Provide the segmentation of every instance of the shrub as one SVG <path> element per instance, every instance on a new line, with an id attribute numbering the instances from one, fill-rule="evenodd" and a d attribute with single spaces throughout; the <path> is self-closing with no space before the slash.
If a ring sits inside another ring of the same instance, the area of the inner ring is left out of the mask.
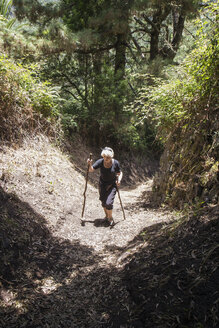
<path id="1" fill-rule="evenodd" d="M 47 126 L 47 129 L 52 129 L 51 121 L 55 122 L 59 115 L 59 98 L 58 91 L 47 82 L 41 82 L 39 79 L 36 67 L 25 67 L 9 59 L 4 54 L 0 58 L 0 110 L 1 138 L 9 140 L 20 138 L 23 135 L 24 131 L 28 131 L 38 128 L 42 125 Z"/>

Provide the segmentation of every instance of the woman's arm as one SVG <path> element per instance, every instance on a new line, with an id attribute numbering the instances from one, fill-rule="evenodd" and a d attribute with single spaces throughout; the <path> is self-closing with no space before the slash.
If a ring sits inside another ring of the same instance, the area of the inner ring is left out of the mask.
<path id="1" fill-rule="evenodd" d="M 118 174 L 117 172 L 117 182 L 116 180 L 117 186 L 120 186 L 121 181 L 123 176 L 123 172 L 121 170 Z"/>

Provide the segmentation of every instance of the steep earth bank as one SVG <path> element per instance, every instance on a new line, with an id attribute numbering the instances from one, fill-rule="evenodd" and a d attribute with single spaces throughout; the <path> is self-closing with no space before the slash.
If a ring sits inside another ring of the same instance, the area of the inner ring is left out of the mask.
<path id="1" fill-rule="evenodd" d="M 207 108 L 196 109 L 199 104 L 194 103 L 192 107 L 192 103 L 187 119 L 181 121 L 170 134 L 166 143 L 164 152 L 161 158 L 159 171 L 156 175 L 153 188 L 155 192 L 154 196 L 154 200 L 160 203 L 164 202 L 168 204 L 172 207 L 176 207 L 181 209 L 185 206 L 194 204 L 199 207 L 205 205 L 214 206 L 219 204 L 219 111 L 217 105 L 214 104 Z"/>

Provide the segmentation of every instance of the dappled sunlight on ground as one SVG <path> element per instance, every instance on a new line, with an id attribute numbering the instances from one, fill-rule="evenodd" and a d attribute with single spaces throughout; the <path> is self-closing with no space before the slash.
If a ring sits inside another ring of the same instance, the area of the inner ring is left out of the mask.
<path id="1" fill-rule="evenodd" d="M 85 210 L 85 223 L 81 226 L 81 217 L 86 167 L 86 153 L 79 153 L 80 161 L 85 158 L 83 166 L 78 169 L 77 164 L 68 155 L 63 153 L 42 136 L 32 140 L 27 140 L 21 148 L 14 149 L 4 146 L 0 154 L 0 209 L 1 227 L 0 238 L 1 244 L 0 255 L 2 260 L 0 264 L 0 327 L 8 328 L 19 327 L 60 327 L 91 328 L 112 327 L 139 328 L 168 327 L 169 321 L 175 328 L 183 320 L 196 320 L 190 312 L 186 315 L 180 312 L 175 304 L 181 299 L 188 307 L 192 299 L 196 309 L 198 300 L 193 294 L 188 295 L 184 287 L 195 281 L 198 270 L 193 263 L 200 265 L 201 261 L 198 232 L 186 222 L 180 231 L 180 216 L 173 212 L 155 207 L 150 200 L 152 179 L 146 177 L 145 182 L 132 186 L 122 185 L 120 191 L 126 219 L 124 219 L 119 200 L 117 195 L 113 213 L 115 225 L 112 229 L 103 222 L 104 214 L 98 198 L 97 179 L 95 175 L 89 180 Z M 206 233 L 202 241 L 205 258 L 198 282 L 202 288 L 207 278 L 201 276 L 202 271 L 216 276 L 214 265 L 209 261 L 216 250 L 214 224 L 206 226 L 211 234 L 213 246 L 208 248 L 210 241 L 205 243 Z M 171 305 L 167 291 L 161 292 L 162 286 L 167 286 L 179 314 L 172 311 L 167 321 L 164 295 Z M 212 313 L 209 317 L 213 326 L 217 318 Z M 149 313 L 150 323 L 144 311 L 144 305 Z M 204 223 L 200 221 L 197 229 L 201 230 Z M 208 298 L 209 308 L 214 298 Z M 183 263 L 187 263 L 186 268 L 187 275 L 184 271 Z M 169 286 L 170 276 L 174 285 Z M 166 324 L 160 326 L 163 317 Z M 182 279 L 189 280 L 187 284 Z M 209 277 L 211 285 L 213 280 Z"/>

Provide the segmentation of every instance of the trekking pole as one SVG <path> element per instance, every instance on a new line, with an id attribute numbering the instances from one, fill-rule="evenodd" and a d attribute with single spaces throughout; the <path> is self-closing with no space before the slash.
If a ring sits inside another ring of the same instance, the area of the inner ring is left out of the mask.
<path id="1" fill-rule="evenodd" d="M 82 211 L 81 219 L 82 223 L 84 219 L 83 215 L 84 217 L 85 204 L 86 200 L 86 196 L 87 186 L 88 178 L 90 163 L 88 163 L 86 176 L 85 189 L 83 194 L 84 198 L 83 206 Z M 92 157 L 92 153 L 90 153 L 90 156 L 89 158 L 91 161 Z"/>
<path id="2" fill-rule="evenodd" d="M 124 220 L 126 220 L 124 209 L 122 204 L 122 200 L 121 199 L 119 189 L 117 185 L 116 187 L 118 194 L 119 199 L 123 214 Z"/>

